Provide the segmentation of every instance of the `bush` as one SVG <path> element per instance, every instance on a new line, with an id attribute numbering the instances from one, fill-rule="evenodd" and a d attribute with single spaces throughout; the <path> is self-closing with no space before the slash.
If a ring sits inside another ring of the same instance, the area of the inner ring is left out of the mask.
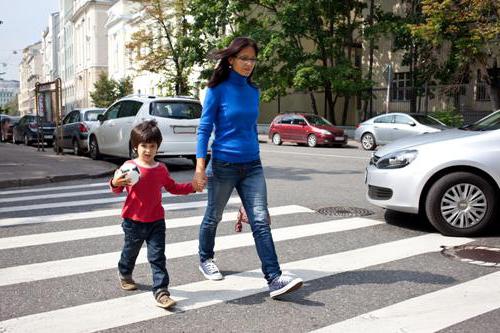
<path id="1" fill-rule="evenodd" d="M 464 121 L 462 114 L 459 113 L 452 108 L 449 108 L 444 110 L 435 112 L 429 113 L 429 115 L 438 120 L 451 127 L 459 127 L 463 125 Z"/>

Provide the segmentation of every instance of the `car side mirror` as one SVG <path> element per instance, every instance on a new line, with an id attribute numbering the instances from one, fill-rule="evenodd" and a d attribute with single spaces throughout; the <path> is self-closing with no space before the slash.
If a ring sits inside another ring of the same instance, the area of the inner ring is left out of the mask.
<path id="1" fill-rule="evenodd" d="M 100 123 L 104 122 L 105 118 L 103 114 L 99 114 L 97 118 L 97 119 Z"/>
<path id="2" fill-rule="evenodd" d="M 407 123 L 409 124 L 407 125 L 413 126 L 411 127 L 416 126 L 416 123 L 411 121 Z"/>

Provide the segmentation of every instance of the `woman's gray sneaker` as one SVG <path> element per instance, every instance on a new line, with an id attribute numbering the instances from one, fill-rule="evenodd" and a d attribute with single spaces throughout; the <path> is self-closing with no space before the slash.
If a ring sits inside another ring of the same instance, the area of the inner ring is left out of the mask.
<path id="1" fill-rule="evenodd" d="M 270 295 L 271 298 L 275 298 L 287 293 L 294 291 L 300 288 L 303 284 L 303 280 L 300 278 L 288 276 L 283 274 L 274 279 L 269 285 Z"/>
<path id="2" fill-rule="evenodd" d="M 208 259 L 205 261 L 200 263 L 199 268 L 199 269 L 205 277 L 206 278 L 210 280 L 222 280 L 223 276 L 220 272 L 213 259 Z"/>

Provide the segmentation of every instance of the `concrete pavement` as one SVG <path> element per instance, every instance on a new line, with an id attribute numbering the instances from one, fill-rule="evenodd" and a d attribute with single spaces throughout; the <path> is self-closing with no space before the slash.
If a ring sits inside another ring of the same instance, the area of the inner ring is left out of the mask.
<path id="1" fill-rule="evenodd" d="M 57 155 L 52 148 L 45 148 L 45 151 L 37 151 L 36 147 L 6 143 L 1 142 L 0 145 L 0 188 L 35 185 L 61 181 L 72 180 L 86 178 L 94 178 L 111 175 L 116 167 L 116 164 L 104 161 L 95 161 L 83 156 L 75 156 L 71 153 L 66 153 L 63 155 Z"/>

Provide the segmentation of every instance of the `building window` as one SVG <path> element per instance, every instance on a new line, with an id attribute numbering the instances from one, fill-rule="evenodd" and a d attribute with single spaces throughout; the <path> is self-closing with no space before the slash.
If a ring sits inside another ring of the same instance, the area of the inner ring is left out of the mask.
<path id="1" fill-rule="evenodd" d="M 391 85 L 391 101 L 406 101 L 410 100 L 411 96 L 411 77 L 409 72 L 404 72 L 402 73 L 394 73 Z"/>
<path id="2" fill-rule="evenodd" d="M 482 74 L 480 70 L 478 70 L 477 73 L 477 79 L 476 84 L 475 97 L 476 101 L 490 101 L 490 97 L 488 92 L 487 90 L 487 86 L 486 82 L 482 79 Z"/>

